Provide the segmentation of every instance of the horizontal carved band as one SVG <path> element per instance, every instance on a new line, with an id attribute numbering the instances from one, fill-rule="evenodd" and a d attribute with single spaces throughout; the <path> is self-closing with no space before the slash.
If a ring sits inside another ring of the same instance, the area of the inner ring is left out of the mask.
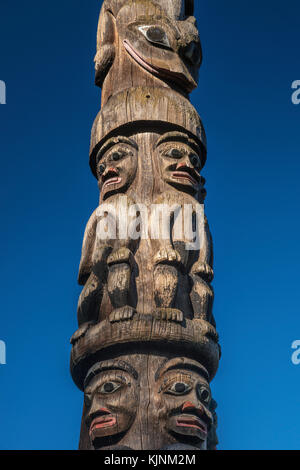
<path id="1" fill-rule="evenodd" d="M 214 377 L 217 371 L 220 357 L 220 347 L 218 343 L 218 336 L 214 327 L 204 320 L 186 320 L 181 324 L 156 319 L 149 315 L 136 314 L 133 320 L 117 323 L 111 323 L 106 320 L 95 325 L 91 325 L 86 331 L 77 331 L 70 340 L 73 345 L 70 366 L 73 379 L 77 386 L 82 390 L 85 377 L 89 369 L 103 353 L 106 349 L 126 344 L 126 350 L 131 345 L 150 347 L 157 347 L 161 350 L 165 347 L 169 351 L 174 348 L 178 355 L 187 354 L 194 359 L 199 361 L 208 370 L 210 382 Z"/>

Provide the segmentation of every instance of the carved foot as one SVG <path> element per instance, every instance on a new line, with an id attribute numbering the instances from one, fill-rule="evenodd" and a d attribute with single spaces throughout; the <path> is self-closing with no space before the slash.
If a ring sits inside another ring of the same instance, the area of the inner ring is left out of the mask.
<path id="1" fill-rule="evenodd" d="M 123 247 L 112 253 L 110 255 L 107 260 L 107 264 L 110 266 L 115 264 L 128 263 L 131 261 L 132 257 L 133 256 L 131 251 L 127 248 Z"/>
<path id="2" fill-rule="evenodd" d="M 160 320 L 170 321 L 178 323 L 182 323 L 184 318 L 183 313 L 183 312 L 177 309 L 167 308 L 158 308 L 154 313 L 154 317 Z"/>
<path id="3" fill-rule="evenodd" d="M 171 248 L 163 248 L 157 252 L 153 259 L 155 265 L 160 264 L 173 264 L 177 265 L 181 263 L 181 257 L 179 253 L 175 250 Z"/>
<path id="4" fill-rule="evenodd" d="M 132 307 L 128 306 L 126 306 L 121 308 L 116 309 L 110 314 L 109 319 L 111 323 L 112 323 L 130 320 L 134 316 L 135 312 L 135 311 Z"/>

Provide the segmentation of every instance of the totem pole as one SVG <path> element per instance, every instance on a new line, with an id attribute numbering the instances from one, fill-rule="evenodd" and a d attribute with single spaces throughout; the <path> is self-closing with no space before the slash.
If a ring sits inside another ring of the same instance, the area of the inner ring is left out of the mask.
<path id="1" fill-rule="evenodd" d="M 204 214 L 205 180 L 201 174 L 207 155 L 205 132 L 200 117 L 189 101 L 189 94 L 197 85 L 198 73 L 202 60 L 202 51 L 195 18 L 193 0 L 104 0 L 100 14 L 95 62 L 96 74 L 95 82 L 102 90 L 102 107 L 93 124 L 90 149 L 90 167 L 98 182 L 100 193 L 99 204 L 88 221 L 84 236 L 78 281 L 83 287 L 78 304 L 78 329 L 72 337 L 71 372 L 74 382 L 85 393 L 79 449 L 117 449 L 149 450 L 168 449 L 215 449 L 218 442 L 216 432 L 217 423 L 216 404 L 211 395 L 210 383 L 216 374 L 220 357 L 220 350 L 213 312 L 213 248 L 208 222 Z"/>

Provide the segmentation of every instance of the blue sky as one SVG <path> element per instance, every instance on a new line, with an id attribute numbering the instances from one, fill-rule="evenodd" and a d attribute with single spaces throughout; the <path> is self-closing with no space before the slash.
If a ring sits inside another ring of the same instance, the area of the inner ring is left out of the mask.
<path id="1" fill-rule="evenodd" d="M 300 339 L 299 234 L 300 106 L 292 105 L 292 81 L 299 79 L 300 5 L 298 1 L 260 0 L 198 0 L 196 10 L 204 54 L 198 90 L 192 93 L 192 101 L 203 118 L 208 138 L 208 161 L 204 172 L 208 193 L 206 208 L 215 244 L 215 313 L 223 351 L 219 372 L 213 383 L 214 395 L 218 402 L 220 449 L 299 449 L 300 402 L 299 398 L 300 366 L 292 365 L 292 341 Z M 93 60 L 100 1 L 65 0 L 46 2 L 30 0 L 1 3 L 0 54 L 0 77 L 7 85 L 7 105 L 0 105 L 0 151 L 2 168 L 0 189 L 1 225 L 1 300 L 0 337 L 7 345 L 7 365 L 0 365 L 0 449 L 77 449 L 83 397 L 73 384 L 69 372 L 70 337 L 76 328 L 76 306 L 80 289 L 76 282 L 83 232 L 87 219 L 97 205 L 98 189 L 88 165 L 88 151 L 91 125 L 100 105 L 100 90 L 93 85 Z"/>

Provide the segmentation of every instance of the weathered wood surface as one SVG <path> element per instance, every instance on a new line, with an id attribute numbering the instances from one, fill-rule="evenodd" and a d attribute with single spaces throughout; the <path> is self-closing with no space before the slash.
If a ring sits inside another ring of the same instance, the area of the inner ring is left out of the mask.
<path id="1" fill-rule="evenodd" d="M 102 104 L 106 103 L 110 97 L 123 90 L 139 86 L 164 87 L 175 89 L 187 96 L 197 85 L 199 68 L 202 61 L 202 51 L 195 19 L 192 15 L 193 8 L 190 2 L 176 2 L 149 0 L 112 1 L 107 0 L 103 4 L 99 20 L 97 43 L 97 53 L 95 58 L 96 78 L 96 84 L 102 87 Z"/>
<path id="2" fill-rule="evenodd" d="M 193 1 L 175 0 L 105 0 L 101 9 L 97 39 L 96 70 L 96 84 L 102 87 L 102 107 L 93 124 L 90 149 L 90 167 L 97 180 L 100 193 L 99 205 L 88 221 L 84 236 L 78 280 L 83 287 L 78 303 L 77 315 L 79 328 L 72 337 L 71 371 L 75 384 L 86 393 L 80 441 L 80 449 L 97 449 L 126 447 L 138 450 L 191 446 L 196 449 L 214 448 L 217 444 L 215 402 L 211 398 L 209 384 L 217 372 L 220 354 L 213 310 L 214 292 L 211 284 L 213 279 L 213 244 L 208 222 L 204 214 L 205 182 L 202 172 L 207 156 L 206 136 L 201 119 L 188 99 L 188 94 L 197 84 L 198 72 L 202 59 L 201 47 L 193 11 Z M 200 387 L 206 388 L 210 401 L 204 402 Z M 169 383 L 174 385 L 175 389 L 165 388 Z"/>
<path id="3" fill-rule="evenodd" d="M 155 319 L 152 315 L 135 315 L 133 319 L 117 323 L 112 323 L 107 320 L 98 323 L 76 333 L 71 341 L 73 345 L 71 357 L 71 371 L 74 381 L 81 390 L 86 374 L 92 362 L 108 348 L 116 347 L 119 351 L 122 345 L 129 347 L 129 343 L 141 347 L 142 343 L 148 347 L 155 344 L 158 351 L 166 350 L 175 352 L 177 351 L 184 352 L 195 358 L 203 364 L 208 371 L 211 381 L 214 377 L 217 371 L 220 355 L 220 350 L 218 344 L 218 336 L 213 326 L 204 320 L 187 320 L 182 324 Z"/>
<path id="4" fill-rule="evenodd" d="M 178 441 L 190 445 L 195 449 L 204 450 L 209 446 L 216 446 L 216 441 L 214 435 L 216 423 L 214 410 L 216 405 L 212 399 L 207 370 L 200 363 L 192 359 L 169 354 L 163 357 L 150 350 L 145 353 L 139 352 L 121 355 L 95 363 L 87 374 L 84 387 L 85 403 L 83 416 L 80 448 L 113 449 L 124 447 L 135 450 L 145 449 L 156 450 L 178 445 Z"/>

